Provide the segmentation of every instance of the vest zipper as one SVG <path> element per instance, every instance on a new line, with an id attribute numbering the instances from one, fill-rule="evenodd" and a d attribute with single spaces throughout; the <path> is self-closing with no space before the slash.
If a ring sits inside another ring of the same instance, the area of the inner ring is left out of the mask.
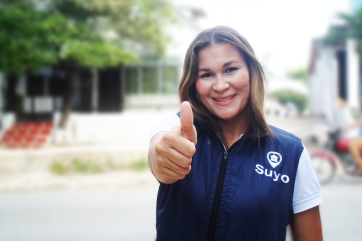
<path id="1" fill-rule="evenodd" d="M 221 200 L 223 189 L 226 171 L 226 169 L 228 158 L 228 152 L 224 150 L 223 159 L 220 164 L 219 172 L 217 182 L 216 190 L 215 194 L 214 199 L 211 215 L 209 223 L 208 231 L 206 240 L 209 241 L 213 241 L 214 239 L 217 222 L 218 216 Z M 230 153 L 230 148 L 229 151 Z"/>

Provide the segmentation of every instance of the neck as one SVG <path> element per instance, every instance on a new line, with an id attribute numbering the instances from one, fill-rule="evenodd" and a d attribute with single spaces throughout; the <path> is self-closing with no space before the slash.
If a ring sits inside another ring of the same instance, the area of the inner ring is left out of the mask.
<path id="1" fill-rule="evenodd" d="M 232 119 L 226 120 L 224 120 L 220 119 L 219 122 L 223 132 L 225 138 L 227 142 L 227 149 L 229 149 L 238 139 L 240 135 L 245 133 L 247 126 L 246 118 L 245 115 L 241 115 L 243 116 L 238 116 Z"/>

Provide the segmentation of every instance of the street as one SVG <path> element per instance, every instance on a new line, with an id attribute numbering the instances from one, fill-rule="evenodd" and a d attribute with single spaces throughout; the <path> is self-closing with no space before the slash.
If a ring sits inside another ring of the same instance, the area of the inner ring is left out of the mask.
<path id="1" fill-rule="evenodd" d="M 0 240 L 13 241 L 18 241 L 22 240 L 31 241 L 86 241 L 105 240 L 109 241 L 118 240 L 154 240 L 156 236 L 155 227 L 155 207 L 157 191 L 157 187 L 128 188 L 116 190 L 71 192 L 56 192 L 44 193 L 0 195 Z"/>
<path id="2" fill-rule="evenodd" d="M 362 177 L 358 178 L 342 180 L 337 180 L 326 186 L 322 186 L 321 190 L 322 194 L 321 212 L 323 229 L 324 239 L 326 241 L 337 241 L 341 240 L 356 241 L 362 240 L 361 228 L 362 206 L 361 208 L 362 200 Z"/>
<path id="3" fill-rule="evenodd" d="M 0 181 L 0 240 L 11 241 L 111 241 L 115 240 L 130 241 L 147 241 L 155 240 L 156 235 L 155 224 L 155 214 L 158 183 L 149 171 L 137 172 L 123 170 L 123 171 L 92 175 L 58 176 L 30 171 L 4 175 Z M 353 178 L 337 175 L 333 182 L 321 188 L 322 194 L 321 212 L 324 237 L 324 241 L 338 241 L 342 240 L 355 241 L 361 241 L 362 195 L 362 178 Z M 281 119 L 269 120 L 270 123 L 300 136 L 310 153 L 316 148 L 307 138 L 312 127 L 322 122 L 318 119 L 306 118 L 308 119 Z M 141 140 L 147 146 L 148 136 L 141 132 L 134 131 L 134 138 Z M 3 163 L 12 163 L 5 157 Z M 10 157 L 11 153 L 3 152 Z M 45 171 L 47 166 L 43 163 Z"/>
<path id="4" fill-rule="evenodd" d="M 155 210 L 157 190 L 157 185 L 145 187 L 134 187 L 110 190 L 80 191 L 69 191 L 47 192 L 24 194 L 0 194 L 0 240 L 13 241 L 65 241 L 125 240 L 143 240 L 154 240 L 156 236 L 155 227 Z M 355 241 L 361 241 L 362 193 L 362 178 L 348 179 L 338 179 L 326 186 L 322 186 L 322 200 L 321 209 L 324 240 L 329 241 L 338 241 L 342 240 Z"/>

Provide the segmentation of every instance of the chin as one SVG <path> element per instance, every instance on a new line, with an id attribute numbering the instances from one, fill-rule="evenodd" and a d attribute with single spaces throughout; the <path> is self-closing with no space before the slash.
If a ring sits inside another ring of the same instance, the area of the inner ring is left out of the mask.
<path id="1" fill-rule="evenodd" d="M 238 114 L 238 113 L 218 113 L 215 115 L 221 119 L 226 120 L 234 119 L 233 118 L 239 115 Z"/>

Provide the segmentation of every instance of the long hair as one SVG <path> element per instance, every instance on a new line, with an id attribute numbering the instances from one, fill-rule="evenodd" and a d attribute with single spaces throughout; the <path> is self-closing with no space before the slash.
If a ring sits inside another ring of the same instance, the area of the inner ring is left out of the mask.
<path id="1" fill-rule="evenodd" d="M 266 123 L 263 112 L 264 94 L 264 88 L 265 76 L 262 67 L 256 58 L 252 48 L 245 38 L 233 29 L 223 26 L 219 26 L 214 28 L 204 30 L 196 37 L 190 45 L 186 53 L 184 64 L 182 77 L 179 86 L 179 97 L 181 101 L 189 101 L 192 107 L 195 118 L 201 121 L 217 134 L 221 139 L 225 145 L 229 147 L 224 134 L 216 116 L 207 109 L 198 97 L 196 86 L 196 82 L 198 75 L 198 55 L 201 50 L 214 44 L 227 43 L 235 47 L 240 53 L 246 62 L 248 69 L 251 89 L 249 98 L 244 110 L 246 113 L 246 131 L 244 137 L 250 131 L 254 132 L 254 137 L 259 141 L 263 134 L 268 133 L 273 136 L 272 131 Z"/>

